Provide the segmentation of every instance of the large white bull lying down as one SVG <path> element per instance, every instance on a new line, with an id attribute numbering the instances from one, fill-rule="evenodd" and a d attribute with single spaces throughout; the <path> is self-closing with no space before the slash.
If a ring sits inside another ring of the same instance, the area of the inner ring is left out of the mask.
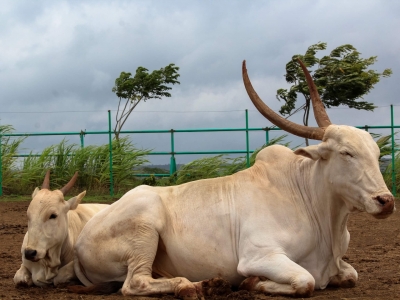
<path id="1" fill-rule="evenodd" d="M 78 173 L 75 174 L 67 185 L 60 190 L 50 191 L 49 182 L 50 170 L 46 174 L 41 191 L 37 187 L 32 195 L 32 200 L 27 210 L 28 222 L 28 230 L 25 235 L 21 249 L 22 257 L 22 263 L 20 268 L 16 273 L 14 277 L 14 282 L 16 286 L 33 285 L 42 286 L 53 283 L 56 285 L 60 283 L 64 283 L 76 278 L 73 268 L 73 247 L 80 233 L 85 225 L 92 216 L 109 205 L 102 204 L 79 204 L 85 195 L 85 191 L 65 202 L 64 197 L 76 181 Z"/>
<path id="2" fill-rule="evenodd" d="M 282 118 L 267 107 L 258 96 L 252 87 L 243 63 L 243 77 L 248 94 L 259 111 L 272 122 L 283 129 L 299 136 L 322 140 L 321 144 L 292 151 L 282 146 L 267 147 L 258 154 L 254 166 L 230 176 L 187 183 L 179 186 L 165 187 L 140 186 L 128 192 L 118 201 L 96 215 L 89 221 L 79 237 L 75 246 L 75 271 L 78 277 L 87 287 L 71 287 L 72 291 L 83 293 L 101 290 L 119 282 L 123 295 L 146 295 L 162 293 L 173 293 L 181 298 L 194 299 L 201 296 L 204 280 L 217 277 L 223 278 L 244 289 L 268 293 L 306 297 L 311 295 L 314 289 L 323 289 L 328 285 L 347 287 L 354 287 L 358 276 L 354 268 L 342 259 L 347 249 L 350 239 L 346 224 L 349 214 L 353 212 L 366 212 L 378 218 L 387 218 L 394 210 L 394 199 L 385 184 L 378 166 L 379 148 L 367 132 L 348 126 L 331 124 L 312 80 L 305 66 L 301 63 L 311 91 L 315 117 L 319 127 L 313 128 L 295 124 Z"/>

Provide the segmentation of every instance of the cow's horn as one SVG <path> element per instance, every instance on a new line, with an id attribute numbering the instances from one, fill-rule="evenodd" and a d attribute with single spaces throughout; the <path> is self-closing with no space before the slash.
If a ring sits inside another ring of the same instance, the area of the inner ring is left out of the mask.
<path id="1" fill-rule="evenodd" d="M 50 189 L 50 170 L 47 170 L 42 186 L 42 189 Z"/>
<path id="2" fill-rule="evenodd" d="M 249 78 L 247 72 L 246 63 L 244 59 L 242 66 L 242 74 L 245 87 L 248 94 L 251 100 L 259 112 L 271 122 L 282 129 L 288 132 L 301 137 L 318 140 L 322 140 L 324 133 L 324 129 L 317 127 L 310 127 L 297 124 L 286 119 L 282 117 L 269 108 L 260 98 L 252 86 Z"/>
<path id="3" fill-rule="evenodd" d="M 319 127 L 327 127 L 332 124 L 327 114 L 323 104 L 318 93 L 317 87 L 316 86 L 308 70 L 302 61 L 299 58 L 297 59 L 305 75 L 309 89 L 313 107 L 314 115 L 314 116 Z"/>
<path id="4" fill-rule="evenodd" d="M 64 197 L 73 186 L 75 183 L 78 176 L 78 172 L 75 172 L 75 173 L 69 182 L 62 188 L 59 190 L 63 193 Z"/>

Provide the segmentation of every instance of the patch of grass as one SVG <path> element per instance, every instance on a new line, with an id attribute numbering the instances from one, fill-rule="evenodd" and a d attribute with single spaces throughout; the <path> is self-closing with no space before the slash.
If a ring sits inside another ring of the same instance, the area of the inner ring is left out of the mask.
<path id="1" fill-rule="evenodd" d="M 230 175 L 247 168 L 247 162 L 245 157 L 231 158 L 227 158 L 223 155 L 218 155 L 216 156 L 197 159 L 183 166 L 173 175 L 175 178 L 166 179 L 159 181 L 160 183 L 169 182 L 173 184 L 180 184 L 196 180 Z M 284 143 L 283 141 L 288 135 L 283 135 L 276 138 L 272 139 L 266 144 L 255 150 L 250 157 L 250 167 L 254 164 L 257 154 L 266 147 L 278 144 L 288 147 L 290 146 L 290 142 Z"/>
<path id="2" fill-rule="evenodd" d="M 26 195 L 20 196 L 22 195 L 9 195 L 3 196 L 5 195 L 1 196 L 0 197 L 0 202 L 21 202 L 25 201 L 27 202 L 31 200 L 31 197 Z"/>
<path id="3" fill-rule="evenodd" d="M 23 139 L 15 140 L 2 138 L 3 185 L 3 190 L 4 194 L 17 194 L 24 195 L 31 193 L 36 187 L 41 185 L 47 170 L 51 170 L 50 183 L 51 189 L 58 189 L 65 185 L 72 177 L 77 170 L 80 174 L 74 188 L 82 189 L 86 189 L 97 194 L 108 194 L 110 187 L 110 156 L 109 145 L 94 146 L 94 145 L 82 148 L 76 144 L 69 144 L 67 140 L 63 139 L 59 144 L 50 146 L 44 149 L 39 156 L 31 152 L 29 156 L 23 159 L 22 164 L 18 166 L 16 160 L 13 156 L 18 154 L 18 149 Z M 145 150 L 137 149 L 127 137 L 112 141 L 113 167 L 113 175 L 114 191 L 121 194 L 142 183 L 136 177 L 138 166 L 148 162 L 146 157 L 150 150 Z M 12 128 L 6 127 L 0 128 L 1 133 L 9 132 Z"/>

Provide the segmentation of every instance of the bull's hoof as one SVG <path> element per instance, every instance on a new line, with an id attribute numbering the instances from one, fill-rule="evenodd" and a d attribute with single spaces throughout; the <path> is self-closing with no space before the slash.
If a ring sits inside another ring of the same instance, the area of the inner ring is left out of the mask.
<path id="1" fill-rule="evenodd" d="M 203 295 L 208 296 L 212 296 L 216 295 L 219 296 L 225 296 L 231 293 L 232 293 L 231 284 L 227 281 L 221 278 L 212 278 L 214 279 L 206 280 L 201 282 L 202 291 Z"/>
<path id="2" fill-rule="evenodd" d="M 243 280 L 239 287 L 239 290 L 243 290 L 250 291 L 256 290 L 256 285 L 262 280 L 257 276 L 247 277 L 244 281 Z"/>
<path id="3" fill-rule="evenodd" d="M 356 280 L 352 278 L 348 278 L 350 279 L 344 280 L 340 283 L 340 287 L 345 288 L 351 288 L 355 286 L 356 284 Z"/>
<path id="4" fill-rule="evenodd" d="M 27 283 L 28 282 L 23 281 L 21 281 L 15 284 L 16 289 L 17 288 L 27 288 L 31 286 Z"/>
<path id="5" fill-rule="evenodd" d="M 199 299 L 195 288 L 184 288 L 180 290 L 176 295 L 179 299 L 186 300 L 195 300 Z"/>
<path id="6" fill-rule="evenodd" d="M 341 280 L 340 280 L 337 278 L 332 279 L 330 283 L 329 284 L 330 287 L 334 287 L 339 288 L 337 287 L 344 288 L 351 288 L 355 286 L 357 280 L 354 278 L 353 277 L 349 277 L 349 278 Z"/>

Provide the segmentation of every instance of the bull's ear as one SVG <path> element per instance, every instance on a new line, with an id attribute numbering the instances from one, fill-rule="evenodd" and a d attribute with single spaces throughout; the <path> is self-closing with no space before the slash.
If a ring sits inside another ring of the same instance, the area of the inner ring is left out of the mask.
<path id="1" fill-rule="evenodd" d="M 86 192 L 86 190 L 78 195 L 72 198 L 67 201 L 67 205 L 69 206 L 69 210 L 75 210 L 80 203 L 84 196 L 85 196 Z"/>
<path id="2" fill-rule="evenodd" d="M 313 145 L 302 148 L 297 149 L 293 152 L 297 155 L 301 155 L 309 158 L 315 160 L 317 160 L 321 158 L 321 156 L 319 152 L 319 145 Z"/>
<path id="3" fill-rule="evenodd" d="M 39 189 L 40 188 L 36 187 L 32 194 L 32 200 L 34 198 L 39 190 Z"/>

